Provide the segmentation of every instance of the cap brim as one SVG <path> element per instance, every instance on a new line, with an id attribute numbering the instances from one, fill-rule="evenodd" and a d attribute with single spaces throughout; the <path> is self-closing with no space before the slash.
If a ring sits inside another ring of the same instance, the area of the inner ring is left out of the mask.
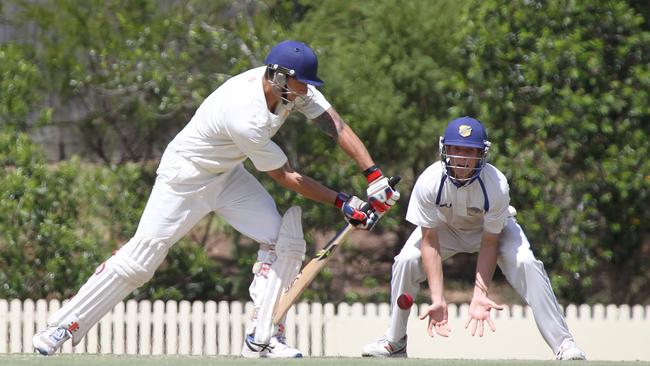
<path id="1" fill-rule="evenodd" d="M 302 79 L 296 78 L 296 80 L 297 80 L 304 83 L 318 87 L 322 85 L 325 82 L 320 79 L 317 78 L 313 80 L 309 79 Z"/>
<path id="2" fill-rule="evenodd" d="M 444 141 L 443 145 L 466 147 L 477 148 L 481 149 L 485 147 L 485 144 L 479 144 L 471 143 L 467 141 L 457 140 L 454 140 L 450 141 Z"/>

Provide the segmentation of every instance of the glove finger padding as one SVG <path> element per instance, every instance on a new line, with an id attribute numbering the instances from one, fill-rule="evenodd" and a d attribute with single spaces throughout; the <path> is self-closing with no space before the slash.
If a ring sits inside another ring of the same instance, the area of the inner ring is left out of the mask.
<path id="1" fill-rule="evenodd" d="M 370 183 L 367 189 L 368 201 L 376 212 L 382 214 L 391 208 L 399 199 L 400 195 L 397 190 L 390 186 L 388 178 L 381 176 L 380 178 L 376 179 Z"/>
<path id="2" fill-rule="evenodd" d="M 381 217 L 381 215 L 373 211 L 372 211 L 367 214 L 367 216 L 368 216 L 365 223 L 364 223 L 362 228 L 369 231 L 373 229 L 374 227 L 378 222 Z"/>
<path id="3" fill-rule="evenodd" d="M 368 230 L 375 224 L 377 220 L 375 214 L 370 212 L 370 206 L 364 201 L 355 196 L 352 196 L 344 192 L 340 192 L 336 199 L 335 205 L 340 208 L 346 221 L 357 228 Z"/>

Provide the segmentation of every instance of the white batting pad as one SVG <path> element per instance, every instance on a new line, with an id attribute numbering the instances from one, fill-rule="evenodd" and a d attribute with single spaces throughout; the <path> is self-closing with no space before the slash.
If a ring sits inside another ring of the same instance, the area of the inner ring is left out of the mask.
<path id="1" fill-rule="evenodd" d="M 294 206 L 289 209 L 283 217 L 277 242 L 275 246 L 275 253 L 277 258 L 271 263 L 257 315 L 257 323 L 255 333 L 255 343 L 267 344 L 271 338 L 274 328 L 272 323 L 273 311 L 279 300 L 283 292 L 287 289 L 299 272 L 303 261 L 306 249 L 306 244 L 303 233 L 301 221 L 301 211 L 300 207 Z"/>
<path id="2" fill-rule="evenodd" d="M 301 221 L 301 209 L 297 206 L 292 206 L 285 214 L 282 219 L 280 230 L 275 249 L 278 259 L 282 257 L 288 257 L 303 260 L 306 250 L 306 244 L 304 237 Z"/>
<path id="3" fill-rule="evenodd" d="M 133 238 L 104 263 L 99 266 L 96 271 L 80 289 L 74 297 L 59 310 L 50 316 L 48 320 L 48 325 L 56 325 L 65 327 L 71 331 L 73 345 L 77 345 L 90 329 L 109 311 L 135 289 L 150 280 L 154 273 L 168 252 L 169 245 L 164 242 L 151 238 Z"/>

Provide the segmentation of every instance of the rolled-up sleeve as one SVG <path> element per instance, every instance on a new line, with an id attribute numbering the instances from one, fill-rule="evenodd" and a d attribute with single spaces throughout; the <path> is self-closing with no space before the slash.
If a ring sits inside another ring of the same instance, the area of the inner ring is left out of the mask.
<path id="1" fill-rule="evenodd" d="M 306 105 L 297 107 L 298 110 L 305 115 L 308 119 L 313 119 L 319 116 L 329 109 L 331 105 L 323 95 L 320 91 L 313 86 L 309 85 L 308 87 L 310 91 L 311 97 Z"/>

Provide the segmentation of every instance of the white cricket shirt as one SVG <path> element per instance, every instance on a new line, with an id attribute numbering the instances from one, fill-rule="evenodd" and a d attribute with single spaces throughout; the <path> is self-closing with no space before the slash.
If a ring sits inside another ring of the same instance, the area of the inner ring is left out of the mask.
<path id="1" fill-rule="evenodd" d="M 420 227 L 434 228 L 444 223 L 455 229 L 463 231 L 480 232 L 485 231 L 496 234 L 500 233 L 505 226 L 509 215 L 509 186 L 506 178 L 497 168 L 490 164 L 486 164 L 477 179 L 467 186 L 457 187 L 449 178 L 445 176 L 442 162 L 438 161 L 427 168 L 418 178 L 411 195 L 406 218 L 410 222 Z"/>
<path id="2" fill-rule="evenodd" d="M 208 174 L 222 173 L 250 158 L 256 168 L 261 171 L 268 171 L 280 168 L 286 163 L 287 158 L 283 151 L 271 139 L 285 121 L 291 109 L 292 105 L 279 105 L 275 114 L 268 111 L 262 81 L 267 67 L 263 66 L 246 71 L 229 79 L 204 100 L 189 123 L 185 127 L 168 145 L 174 152 L 194 163 L 198 168 L 197 172 L 204 172 Z M 296 109 L 312 120 L 330 108 L 330 104 L 316 88 L 308 85 L 313 96 L 307 104 Z"/>

